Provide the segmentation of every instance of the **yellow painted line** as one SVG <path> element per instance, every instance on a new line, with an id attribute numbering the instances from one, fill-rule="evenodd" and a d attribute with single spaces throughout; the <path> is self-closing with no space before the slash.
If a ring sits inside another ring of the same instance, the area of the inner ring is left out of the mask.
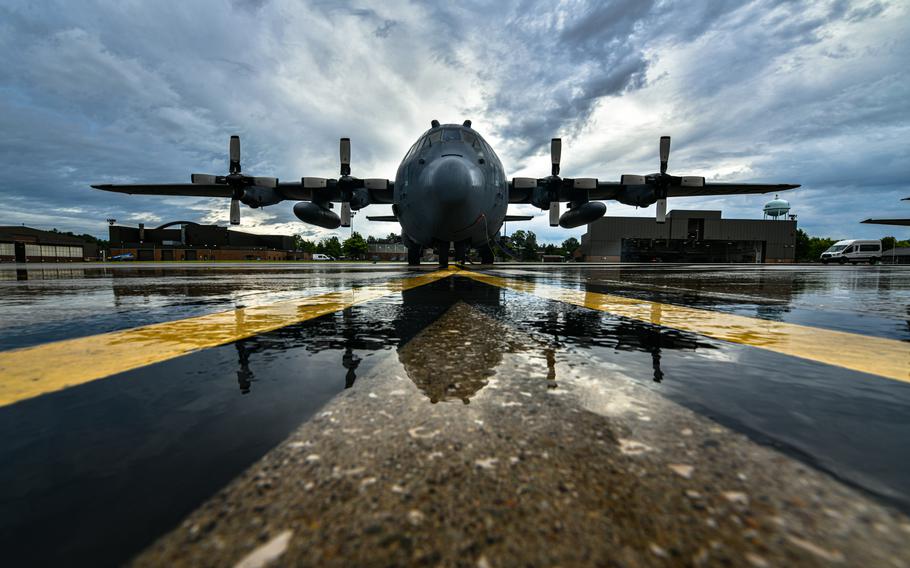
<path id="1" fill-rule="evenodd" d="M 910 343 L 889 339 L 729 314 L 713 311 L 560 287 L 466 271 L 458 274 L 491 285 L 526 293 L 548 299 L 584 307 L 635 320 L 694 333 L 720 340 L 747 345 L 779 353 L 910 383 Z"/>
<path id="2" fill-rule="evenodd" d="M 368 286 L 265 305 L 239 309 L 108 333 L 54 342 L 0 353 L 0 407 L 9 404 L 178 357 L 199 350 L 225 344 L 332 313 L 348 307 L 430 283 L 452 275 L 453 271 L 436 271 L 419 276 L 392 280 L 380 285 Z"/>

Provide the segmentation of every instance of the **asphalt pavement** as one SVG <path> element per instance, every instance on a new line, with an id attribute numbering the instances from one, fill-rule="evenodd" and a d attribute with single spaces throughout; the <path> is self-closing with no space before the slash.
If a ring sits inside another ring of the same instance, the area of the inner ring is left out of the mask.
<path id="1" fill-rule="evenodd" d="M 0 540 L 7 560 L 34 565 L 260 565 L 425 564 L 480 566 L 601 564 L 624 565 L 906 565 L 910 556 L 910 480 L 904 455 L 910 436 L 910 270 L 899 267 L 612 265 L 501 265 L 440 271 L 389 264 L 93 265 L 0 266 L 0 428 Z"/>

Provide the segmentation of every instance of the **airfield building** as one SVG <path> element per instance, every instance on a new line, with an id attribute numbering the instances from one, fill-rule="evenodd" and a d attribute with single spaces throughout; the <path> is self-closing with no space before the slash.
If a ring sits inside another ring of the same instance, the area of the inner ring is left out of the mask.
<path id="1" fill-rule="evenodd" d="M 367 258 L 371 260 L 398 261 L 407 261 L 407 249 L 403 244 L 397 243 L 372 243 L 368 245 Z"/>
<path id="2" fill-rule="evenodd" d="M 112 257 L 130 254 L 134 260 L 149 261 L 239 260 L 286 260 L 304 257 L 301 253 L 294 253 L 294 237 L 278 235 L 262 235 L 230 230 L 226 227 L 200 224 L 184 221 L 174 221 L 149 230 L 141 224 L 137 227 L 113 225 L 109 229 L 110 251 Z"/>
<path id="3" fill-rule="evenodd" d="M 87 260 L 95 260 L 98 256 L 98 248 L 96 244 L 84 241 L 80 238 L 51 231 L 45 231 L 23 226 L 1 226 L 0 231 L 0 262 L 81 262 Z"/>
<path id="4" fill-rule="evenodd" d="M 665 262 L 718 263 L 793 263 L 795 258 L 796 220 L 791 217 L 778 220 L 734 219 L 721 219 L 721 211 L 674 210 L 667 215 L 666 223 L 660 224 L 650 217 L 604 217 L 588 226 L 588 230 L 582 237 L 579 250 L 580 260 L 595 262 Z"/>

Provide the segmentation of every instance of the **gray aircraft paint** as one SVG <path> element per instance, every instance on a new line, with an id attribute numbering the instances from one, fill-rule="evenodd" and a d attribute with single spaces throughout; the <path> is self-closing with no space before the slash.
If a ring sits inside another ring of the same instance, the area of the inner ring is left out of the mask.
<path id="1" fill-rule="evenodd" d="M 502 164 L 490 146 L 472 129 L 460 125 L 446 124 L 431 129 L 424 133 L 407 153 L 397 171 L 394 187 L 393 209 L 405 235 L 414 243 L 429 247 L 451 242 L 469 242 L 471 246 L 479 247 L 487 243 L 497 234 L 505 219 L 508 202 L 508 188 Z"/>

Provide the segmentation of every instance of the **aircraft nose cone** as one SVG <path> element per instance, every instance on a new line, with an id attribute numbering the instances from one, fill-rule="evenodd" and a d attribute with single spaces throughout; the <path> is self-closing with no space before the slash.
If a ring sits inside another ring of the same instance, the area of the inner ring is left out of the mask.
<path id="1" fill-rule="evenodd" d="M 483 180 L 480 170 L 463 157 L 457 156 L 444 156 L 433 161 L 424 172 L 425 182 L 431 189 L 440 203 L 447 204 L 453 204 L 465 202 L 475 192 L 481 189 Z"/>

